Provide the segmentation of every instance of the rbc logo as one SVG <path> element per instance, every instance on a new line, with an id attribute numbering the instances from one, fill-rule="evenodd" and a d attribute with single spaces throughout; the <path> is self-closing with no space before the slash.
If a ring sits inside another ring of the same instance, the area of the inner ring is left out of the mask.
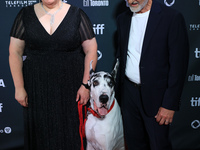
<path id="1" fill-rule="evenodd" d="M 191 127 L 194 129 L 198 129 L 200 126 L 200 121 L 199 120 L 195 120 L 191 123 Z"/>
<path id="2" fill-rule="evenodd" d="M 167 2 L 167 0 L 164 0 L 165 5 L 169 7 L 171 7 L 173 4 L 174 6 L 175 0 L 171 0 L 173 1 L 170 3 Z M 168 0 L 168 1 L 169 1 L 170 0 Z"/>
<path id="3" fill-rule="evenodd" d="M 0 79 L 0 87 L 5 87 L 5 85 L 3 79 Z"/>
<path id="4" fill-rule="evenodd" d="M 98 54 L 98 59 L 99 61 L 102 57 L 102 52 L 98 50 L 97 52 Z"/>
<path id="5" fill-rule="evenodd" d="M 106 28 L 104 28 L 105 24 L 93 24 L 93 29 L 95 34 L 97 35 L 101 34 L 102 35 L 103 34 L 103 30 Z"/>
<path id="6" fill-rule="evenodd" d="M 11 129 L 10 127 L 6 127 L 5 126 L 4 131 L 6 134 L 10 134 L 12 130 Z"/>

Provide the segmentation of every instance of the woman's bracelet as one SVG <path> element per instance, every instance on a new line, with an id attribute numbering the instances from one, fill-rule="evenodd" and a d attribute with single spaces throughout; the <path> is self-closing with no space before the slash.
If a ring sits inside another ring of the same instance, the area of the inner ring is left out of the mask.
<path id="1" fill-rule="evenodd" d="M 87 84 L 82 83 L 82 84 L 86 89 L 90 89 L 89 85 Z"/>

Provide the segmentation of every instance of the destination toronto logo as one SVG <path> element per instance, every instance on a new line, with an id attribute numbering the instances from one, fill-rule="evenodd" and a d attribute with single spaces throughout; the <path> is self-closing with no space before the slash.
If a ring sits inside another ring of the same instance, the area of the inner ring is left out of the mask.
<path id="1" fill-rule="evenodd" d="M 91 7 L 98 6 L 96 7 L 103 6 L 109 6 L 109 0 L 83 0 L 83 6 L 86 7 L 93 6 Z"/>

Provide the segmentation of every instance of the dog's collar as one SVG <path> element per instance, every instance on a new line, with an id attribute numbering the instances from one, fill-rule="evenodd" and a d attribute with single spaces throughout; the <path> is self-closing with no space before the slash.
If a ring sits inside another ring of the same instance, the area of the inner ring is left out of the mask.
<path id="1" fill-rule="evenodd" d="M 86 109 L 90 112 L 89 113 L 93 114 L 94 117 L 95 115 L 95 117 L 103 119 L 105 116 L 101 116 L 98 112 L 94 111 L 90 106 L 89 108 Z M 112 104 L 110 108 L 111 109 L 109 109 L 107 114 L 111 111 L 114 106 L 115 102 L 115 99 L 114 99 Z"/>

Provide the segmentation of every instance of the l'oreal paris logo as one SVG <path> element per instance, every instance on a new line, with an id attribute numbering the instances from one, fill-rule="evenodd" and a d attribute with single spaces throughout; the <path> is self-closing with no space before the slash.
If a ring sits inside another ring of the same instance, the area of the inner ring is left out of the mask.
<path id="1" fill-rule="evenodd" d="M 109 6 L 109 0 L 83 0 L 83 6 L 86 7 L 93 6 L 91 7 L 98 6 L 96 7 L 105 6 Z"/>
<path id="2" fill-rule="evenodd" d="M 167 2 L 170 0 L 164 0 L 165 5 L 169 7 L 171 7 L 173 4 L 174 6 L 175 0 L 171 0 L 173 1 L 171 3 Z"/>

